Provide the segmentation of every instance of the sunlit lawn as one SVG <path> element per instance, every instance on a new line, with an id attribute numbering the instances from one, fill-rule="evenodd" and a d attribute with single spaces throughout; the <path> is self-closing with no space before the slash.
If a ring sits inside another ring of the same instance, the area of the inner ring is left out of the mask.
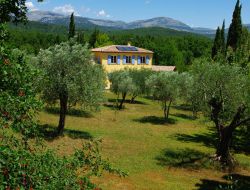
<path id="1" fill-rule="evenodd" d="M 212 188 L 224 180 L 222 178 L 225 174 L 216 169 L 206 155 L 210 155 L 214 154 L 213 139 L 215 138 L 211 133 L 211 126 L 202 119 L 192 120 L 192 112 L 179 109 L 171 108 L 171 124 L 163 123 L 161 118 L 163 115 L 160 104 L 147 99 L 140 98 L 138 104 L 125 104 L 126 109 L 122 111 L 116 111 L 113 107 L 114 103 L 107 101 L 106 105 L 102 106 L 101 111 L 93 114 L 72 115 L 67 117 L 66 124 L 66 136 L 48 141 L 50 147 L 58 149 L 59 154 L 63 155 L 72 153 L 73 149 L 81 147 L 81 142 L 89 138 L 102 139 L 102 152 L 104 157 L 108 159 L 116 167 L 128 172 L 129 176 L 125 178 L 120 178 L 114 175 L 106 174 L 102 177 L 92 179 L 105 190 L 131 190 L 135 189 L 142 190 L 164 190 L 199 189 L 203 190 Z M 56 127 L 58 120 L 58 115 L 43 111 L 39 116 L 40 124 Z M 235 155 L 242 166 L 237 173 L 250 176 L 250 156 L 241 155 Z M 107 99 L 112 99 L 116 97 L 110 93 L 107 93 Z M 216 180 L 214 183 L 209 180 Z"/>

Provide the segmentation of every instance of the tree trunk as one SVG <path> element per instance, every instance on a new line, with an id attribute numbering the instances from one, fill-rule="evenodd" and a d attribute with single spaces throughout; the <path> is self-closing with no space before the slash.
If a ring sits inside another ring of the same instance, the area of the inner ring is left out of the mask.
<path id="1" fill-rule="evenodd" d="M 133 104 L 135 103 L 135 98 L 138 96 L 134 95 L 136 96 L 132 96 L 130 103 Z"/>
<path id="2" fill-rule="evenodd" d="M 166 122 L 169 118 L 170 109 L 172 101 L 170 101 L 168 107 L 167 105 L 167 101 L 165 101 L 164 106 L 164 117 Z"/>
<path id="3" fill-rule="evenodd" d="M 60 98 L 60 115 L 58 129 L 58 135 L 62 135 L 64 130 L 65 124 L 65 120 L 67 112 L 68 96 L 66 95 L 61 95 Z"/>
<path id="4" fill-rule="evenodd" d="M 121 110 L 123 108 L 123 104 L 125 101 L 126 97 L 126 93 L 123 93 L 122 95 L 122 99 L 119 106 L 119 110 Z"/>
<path id="5" fill-rule="evenodd" d="M 165 101 L 164 104 L 164 118 L 166 122 L 168 118 L 167 117 L 167 101 Z"/>
<path id="6" fill-rule="evenodd" d="M 217 159 L 221 162 L 223 166 L 228 167 L 231 171 L 235 168 L 236 162 L 233 158 L 230 153 L 230 146 L 232 142 L 233 133 L 237 127 L 238 127 L 245 124 L 250 121 L 250 117 L 246 118 L 242 120 L 242 118 L 246 109 L 245 105 L 240 105 L 231 122 L 229 126 L 223 126 L 220 121 L 220 117 L 219 116 L 223 108 L 223 101 L 219 100 L 215 98 L 212 98 L 208 104 L 212 107 L 211 120 L 214 122 L 218 132 L 219 143 L 218 144 L 216 154 Z"/>
<path id="7" fill-rule="evenodd" d="M 172 102 L 172 100 L 170 100 L 167 111 L 167 121 L 169 118 L 170 109 Z"/>
<path id="8" fill-rule="evenodd" d="M 233 131 L 231 127 L 221 127 L 220 133 L 219 136 L 220 136 L 219 143 L 217 148 L 216 155 L 218 159 L 223 165 L 224 166 L 228 166 L 230 170 L 233 170 L 235 166 L 235 162 L 233 158 L 230 153 L 230 146 L 232 139 Z"/>

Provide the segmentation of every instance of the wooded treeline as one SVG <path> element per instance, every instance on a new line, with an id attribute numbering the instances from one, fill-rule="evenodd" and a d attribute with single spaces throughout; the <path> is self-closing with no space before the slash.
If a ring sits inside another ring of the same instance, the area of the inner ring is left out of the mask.
<path id="1" fill-rule="evenodd" d="M 141 29 L 132 30 L 129 34 L 129 30 L 123 31 L 105 31 L 107 32 L 96 30 L 80 30 L 76 31 L 79 40 L 81 44 L 89 43 L 91 47 L 97 47 L 114 44 L 120 44 L 127 45 L 129 41 L 132 45 L 154 51 L 154 58 L 153 63 L 156 65 L 173 65 L 177 66 L 179 70 L 187 70 L 187 68 L 195 58 L 207 57 L 211 55 L 212 40 L 204 36 L 196 35 L 189 33 L 174 31 L 174 30 L 155 28 L 147 28 Z M 30 22 L 26 25 L 10 25 L 9 28 L 10 33 L 9 44 L 13 47 L 27 51 L 28 54 L 38 54 L 40 49 L 45 49 L 53 45 L 67 40 L 68 38 L 67 28 L 62 26 L 43 24 L 35 22 Z M 152 32 L 152 36 L 148 34 Z"/>

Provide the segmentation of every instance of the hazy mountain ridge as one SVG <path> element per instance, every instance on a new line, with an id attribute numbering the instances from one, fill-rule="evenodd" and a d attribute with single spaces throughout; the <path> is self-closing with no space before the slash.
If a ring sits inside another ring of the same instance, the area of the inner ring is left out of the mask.
<path id="1" fill-rule="evenodd" d="M 192 30 L 192 28 L 184 23 L 173 19 L 172 18 L 164 17 L 158 17 L 154 18 L 145 20 L 140 20 L 132 22 L 127 24 L 129 30 L 130 29 L 140 28 L 153 27 L 158 27 L 167 28 L 184 31 L 188 31 Z"/>
<path id="2" fill-rule="evenodd" d="M 199 31 L 197 32 L 192 28 L 186 24 L 180 21 L 171 18 L 165 17 L 158 17 L 150 19 L 140 20 L 135 21 L 127 23 L 122 21 L 116 21 L 100 19 L 96 19 L 84 17 L 80 17 L 76 16 L 75 19 L 76 24 L 80 27 L 90 27 L 92 28 L 98 26 L 107 27 L 115 29 L 133 29 L 142 28 L 155 27 L 159 27 L 177 30 L 179 31 L 183 31 L 195 33 L 200 33 Z M 27 14 L 29 20 L 32 21 L 36 21 L 48 24 L 53 24 L 68 25 L 69 21 L 69 16 L 47 11 L 32 11 Z M 203 31 L 201 34 L 205 32 Z"/>
<path id="3" fill-rule="evenodd" d="M 150 19 L 140 20 L 135 21 L 127 23 L 122 21 L 117 21 L 100 19 L 96 19 L 76 16 L 75 19 L 76 24 L 81 28 L 87 27 L 90 28 L 94 28 L 97 26 L 106 27 L 114 29 L 127 29 L 125 30 L 132 29 L 142 28 L 157 27 L 166 28 L 175 30 L 188 32 L 205 35 L 214 35 L 216 31 L 217 30 L 207 28 L 195 27 L 191 27 L 188 25 L 180 21 L 171 18 L 165 17 L 158 17 Z M 28 13 L 28 19 L 31 21 L 36 21 L 48 24 L 56 24 L 63 25 L 65 26 L 69 24 L 69 16 L 67 16 L 60 14 L 48 11 L 34 11 Z M 249 24 L 245 26 L 250 30 L 250 24 Z"/>

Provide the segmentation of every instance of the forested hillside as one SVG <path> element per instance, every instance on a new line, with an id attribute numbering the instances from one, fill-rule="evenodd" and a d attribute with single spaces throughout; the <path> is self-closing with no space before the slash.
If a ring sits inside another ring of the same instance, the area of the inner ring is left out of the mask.
<path id="1" fill-rule="evenodd" d="M 145 28 L 129 30 L 115 30 L 108 28 L 97 28 L 101 31 L 97 31 L 97 36 L 101 34 L 107 37 L 106 41 L 98 44 L 98 46 L 105 45 L 107 40 L 109 44 L 126 44 L 129 42 L 133 45 L 154 51 L 154 64 L 159 65 L 176 65 L 181 70 L 186 70 L 187 66 L 190 65 L 194 58 L 206 57 L 210 55 L 212 40 L 206 37 L 199 35 L 186 32 L 182 32 L 170 29 L 160 28 Z M 10 42 L 11 46 L 25 50 L 29 53 L 37 54 L 40 49 L 48 48 L 50 46 L 67 40 L 67 27 L 50 24 L 44 24 L 37 22 L 29 22 L 25 25 L 9 25 L 10 37 Z M 85 43 L 88 42 L 95 31 L 92 29 L 84 29 L 75 27 L 81 35 L 81 43 Z"/>

